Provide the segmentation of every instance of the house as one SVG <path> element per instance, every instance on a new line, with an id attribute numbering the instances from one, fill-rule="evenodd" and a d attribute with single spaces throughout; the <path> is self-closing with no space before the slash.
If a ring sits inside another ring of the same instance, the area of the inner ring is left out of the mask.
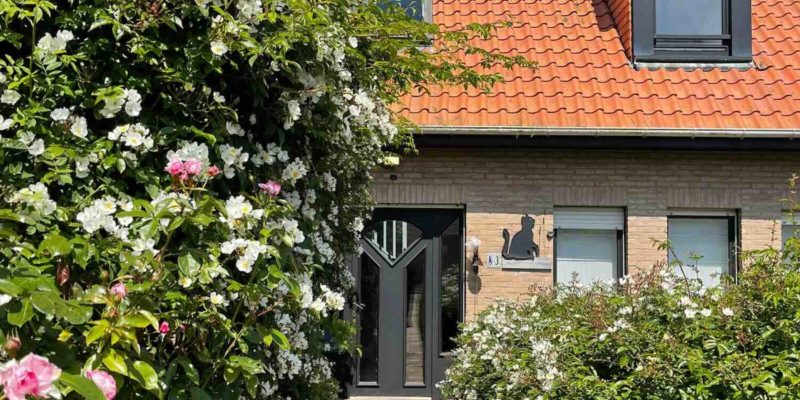
<path id="1" fill-rule="evenodd" d="M 709 285 L 717 283 L 720 274 L 737 274 L 743 250 L 777 246 L 793 230 L 780 199 L 786 195 L 788 178 L 800 169 L 800 18 L 799 0 L 435 0 L 407 3 L 424 17 L 447 28 L 503 20 L 514 22 L 480 45 L 503 53 L 523 55 L 539 64 L 538 70 L 500 70 L 507 79 L 488 94 L 460 88 L 434 88 L 430 94 L 417 93 L 404 98 L 402 113 L 423 128 L 416 139 L 419 155 L 402 157 L 398 164 L 377 170 L 372 192 L 380 205 L 363 239 L 364 252 L 354 267 L 361 303 L 359 341 L 363 348 L 351 392 L 355 396 L 436 396 L 434 384 L 442 378 L 460 321 L 471 318 L 497 298 L 520 298 L 532 284 L 616 279 L 675 257 L 697 264 L 697 276 Z M 675 253 L 657 249 L 653 240 L 671 240 Z M 691 262 L 693 253 L 703 257 Z"/>

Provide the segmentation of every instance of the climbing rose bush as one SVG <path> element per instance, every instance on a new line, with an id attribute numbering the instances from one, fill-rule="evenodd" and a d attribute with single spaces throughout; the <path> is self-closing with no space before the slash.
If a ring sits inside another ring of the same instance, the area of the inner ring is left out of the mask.
<path id="1" fill-rule="evenodd" d="M 726 278 L 722 287 L 707 288 L 664 265 L 657 266 L 651 272 L 609 283 L 586 286 L 575 283 L 550 290 L 535 290 L 525 302 L 500 301 L 464 327 L 454 363 L 441 385 L 446 398 L 475 400 L 479 399 L 540 400 L 555 399 L 796 399 L 800 385 L 800 267 L 800 241 L 792 239 L 783 252 L 764 250 L 750 255 L 736 283 Z"/>
<path id="2" fill-rule="evenodd" d="M 351 351 L 353 327 L 339 318 L 354 280 L 345 268 L 344 255 L 353 253 L 371 203 L 368 191 L 369 175 L 388 151 L 409 145 L 408 125 L 386 106 L 403 94 L 432 83 L 487 88 L 501 78 L 452 58 L 460 49 L 483 67 L 531 64 L 471 48 L 468 29 L 443 33 L 435 26 L 409 18 L 403 10 L 368 0 L 218 0 L 90 1 L 0 0 L 0 319 L 0 384 L 8 400 L 64 396 L 94 398 L 261 398 L 328 399 L 337 396 L 328 354 Z"/>

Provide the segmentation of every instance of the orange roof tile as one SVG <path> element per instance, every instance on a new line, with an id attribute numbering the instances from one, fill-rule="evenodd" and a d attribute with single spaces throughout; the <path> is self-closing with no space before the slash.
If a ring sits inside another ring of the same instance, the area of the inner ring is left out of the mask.
<path id="1" fill-rule="evenodd" d="M 432 87 L 429 94 L 417 93 L 406 96 L 398 107 L 403 114 L 421 126 L 508 127 L 542 127 L 720 129 L 800 129 L 800 0 L 752 0 L 753 66 L 747 69 L 675 69 L 635 69 L 629 61 L 630 37 L 630 0 L 433 0 L 433 21 L 448 29 L 456 29 L 472 22 L 486 23 L 501 20 L 512 20 L 512 27 L 499 29 L 490 40 L 473 39 L 473 44 L 509 55 L 522 55 L 538 63 L 540 67 L 534 71 L 517 68 L 511 70 L 497 69 L 506 79 L 488 94 L 462 88 Z M 477 65 L 478 57 L 462 56 L 469 65 Z"/>

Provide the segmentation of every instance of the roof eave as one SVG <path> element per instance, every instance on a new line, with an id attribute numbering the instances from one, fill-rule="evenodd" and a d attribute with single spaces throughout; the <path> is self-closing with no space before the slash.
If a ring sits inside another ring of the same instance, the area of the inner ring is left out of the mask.
<path id="1" fill-rule="evenodd" d="M 513 136 L 521 137 L 548 136 L 578 136 L 601 137 L 656 137 L 679 138 L 746 138 L 750 139 L 765 138 L 791 138 L 800 137 L 800 129 L 738 129 L 728 128 L 724 129 L 716 128 L 651 128 L 629 127 L 538 127 L 512 126 L 463 126 L 427 125 L 421 127 L 421 134 L 461 136 Z"/>

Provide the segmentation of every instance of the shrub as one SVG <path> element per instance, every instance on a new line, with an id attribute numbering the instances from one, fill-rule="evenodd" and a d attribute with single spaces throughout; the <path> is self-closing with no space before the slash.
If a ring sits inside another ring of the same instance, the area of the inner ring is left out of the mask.
<path id="1" fill-rule="evenodd" d="M 480 314 L 475 322 L 466 324 L 458 342 L 457 358 L 442 384 L 444 395 L 453 399 L 795 399 L 800 395 L 800 243 L 793 238 L 783 252 L 765 250 L 751 254 L 736 283 L 726 278 L 722 287 L 703 289 L 699 282 L 686 279 L 672 267 L 662 265 L 645 274 L 621 280 L 613 285 L 600 283 L 587 287 L 576 284 L 534 291 L 527 302 L 502 301 Z"/>
<path id="2" fill-rule="evenodd" d="M 321 0 L 90 0 L 84 1 L 0 0 L 0 289 L 0 342 L 4 344 L 0 382 L 8 399 L 79 394 L 89 398 L 334 398 L 337 390 L 326 353 L 350 350 L 353 327 L 338 318 L 353 280 L 344 267 L 343 255 L 353 251 L 371 202 L 368 192 L 369 174 L 389 150 L 410 141 L 404 124 L 386 106 L 409 90 L 437 83 L 486 88 L 499 79 L 498 74 L 484 74 L 451 57 L 457 48 L 474 54 L 472 62 L 519 64 L 518 60 L 469 49 L 470 32 L 440 32 L 436 26 L 412 20 L 401 10 L 367 1 Z M 421 41 L 435 40 L 437 51 L 418 48 Z"/>

